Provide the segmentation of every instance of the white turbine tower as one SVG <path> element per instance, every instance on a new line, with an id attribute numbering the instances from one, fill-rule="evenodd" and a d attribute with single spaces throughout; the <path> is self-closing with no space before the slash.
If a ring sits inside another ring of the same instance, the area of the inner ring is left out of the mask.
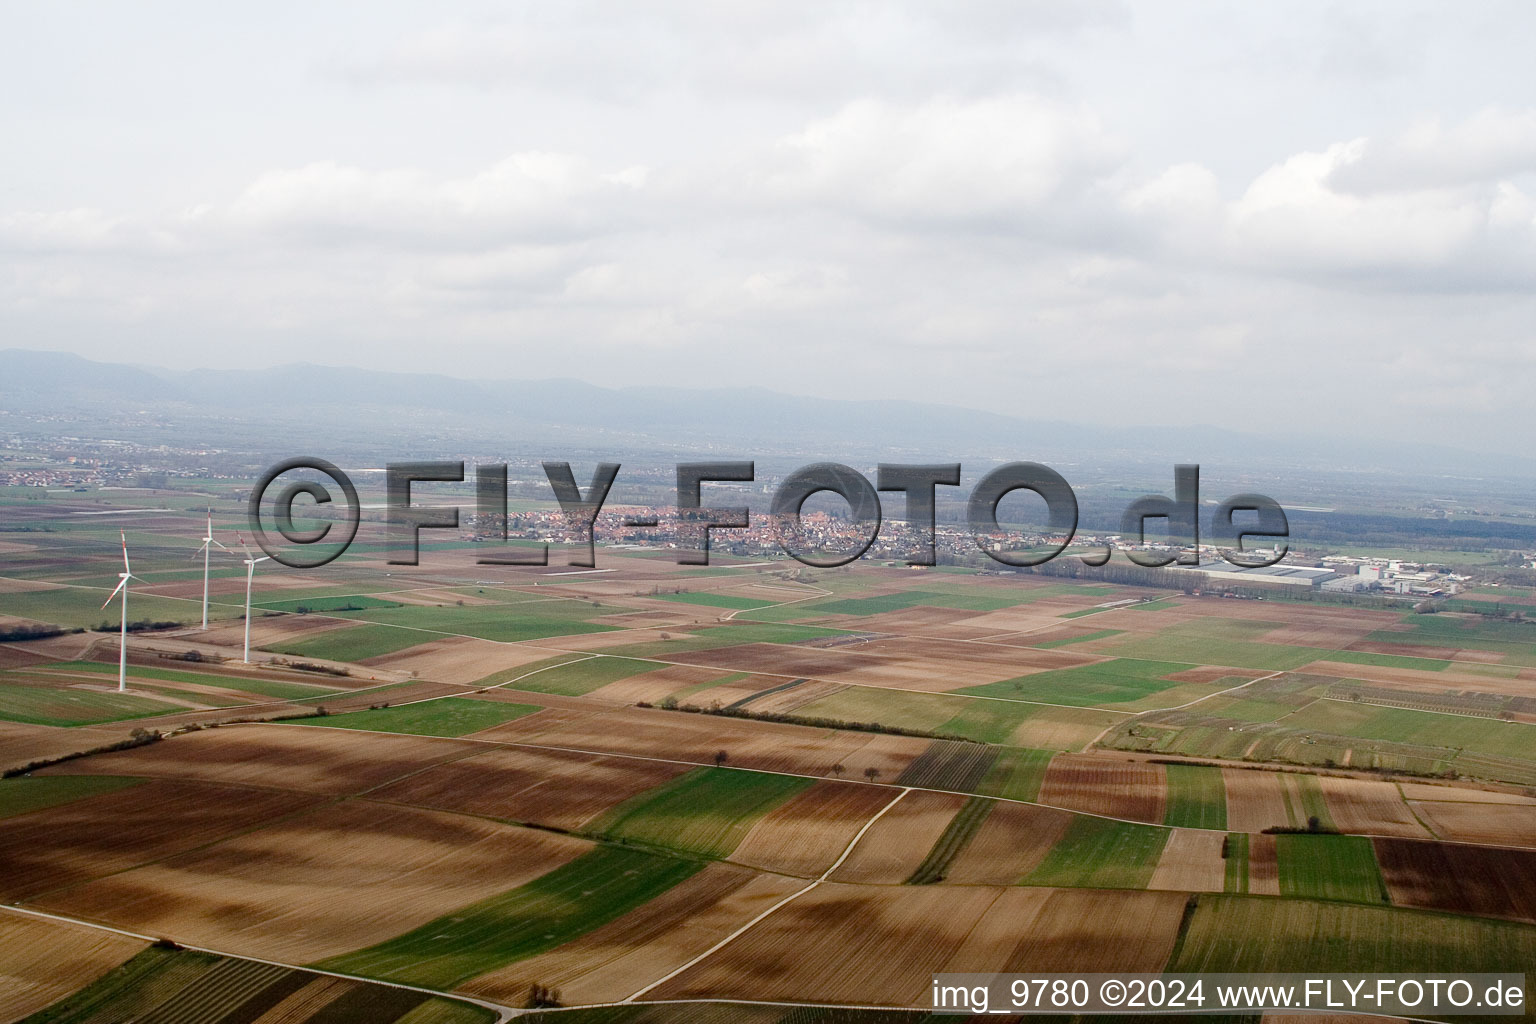
<path id="1" fill-rule="evenodd" d="M 216 546 L 227 552 L 228 548 L 213 537 L 210 508 L 208 512 L 207 530 L 200 549 L 204 562 L 204 571 L 202 609 L 202 620 L 201 629 L 206 630 L 208 626 L 209 570 L 209 558 L 211 546 Z"/>
<path id="2" fill-rule="evenodd" d="M 120 579 L 117 586 L 102 605 L 103 610 L 120 592 L 122 596 L 122 610 L 121 624 L 119 691 L 126 691 L 127 613 L 128 583 L 130 579 L 140 579 L 131 573 L 126 545 L 126 535 L 120 530 L 123 551 L 124 571 L 119 574 Z"/>
<path id="3" fill-rule="evenodd" d="M 246 555 L 244 563 L 247 567 L 247 578 L 244 639 L 244 663 L 249 665 L 251 603 L 252 585 L 255 565 L 261 561 L 268 560 L 268 556 L 254 557 L 240 535 L 240 544 Z"/>

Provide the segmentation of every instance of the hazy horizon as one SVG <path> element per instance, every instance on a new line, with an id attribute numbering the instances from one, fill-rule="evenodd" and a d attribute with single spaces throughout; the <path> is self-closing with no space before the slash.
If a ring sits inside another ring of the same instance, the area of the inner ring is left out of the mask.
<path id="1" fill-rule="evenodd" d="M 11 155 L 0 198 L 0 323 L 11 346 L 168 367 L 248 368 L 302 362 L 470 377 L 579 379 L 603 386 L 749 387 L 821 397 L 923 401 L 1036 419 L 1118 426 L 1278 421 L 1293 430 L 1497 450 L 1535 428 L 1536 81 L 1520 70 L 1536 11 L 1519 4 L 1253 8 L 1095 3 L 1068 6 L 977 3 L 947 8 L 807 5 L 734 13 L 683 3 L 650 10 L 518 9 L 459 3 L 424 11 L 390 4 L 326 10 L 279 4 L 246 15 L 169 7 L 13 11 L 0 104 Z"/>

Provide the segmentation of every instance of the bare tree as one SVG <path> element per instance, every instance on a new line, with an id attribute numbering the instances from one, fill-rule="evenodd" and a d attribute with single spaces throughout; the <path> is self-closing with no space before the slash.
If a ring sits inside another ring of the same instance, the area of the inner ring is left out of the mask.
<path id="1" fill-rule="evenodd" d="M 864 776 L 871 782 L 875 781 L 880 775 L 880 769 L 874 766 L 869 766 L 863 772 Z"/>
<path id="2" fill-rule="evenodd" d="M 722 766 L 728 761 L 728 752 L 722 749 L 717 751 L 714 756 L 714 762 L 717 767 Z"/>
<path id="3" fill-rule="evenodd" d="M 836 777 L 840 778 L 846 771 L 846 767 L 840 763 L 836 763 L 831 766 L 830 772 Z"/>

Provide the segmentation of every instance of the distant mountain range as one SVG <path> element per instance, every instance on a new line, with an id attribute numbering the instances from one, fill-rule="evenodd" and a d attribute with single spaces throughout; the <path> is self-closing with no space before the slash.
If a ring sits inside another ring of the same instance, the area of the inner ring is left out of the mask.
<path id="1" fill-rule="evenodd" d="M 254 371 L 169 369 L 93 361 L 71 354 L 12 349 L 0 351 L 0 409 L 16 418 L 46 417 L 79 427 L 153 420 L 163 430 L 180 426 L 219 436 L 209 444 L 227 443 L 230 436 L 287 443 L 295 433 L 375 446 L 400 455 L 456 444 L 507 442 L 559 452 L 572 446 L 727 455 L 978 462 L 1028 458 L 1059 466 L 1086 465 L 1099 469 L 1196 461 L 1292 475 L 1303 470 L 1528 479 L 1536 472 L 1536 460 L 1438 447 L 1304 436 L 1275 437 L 1210 426 L 1118 428 L 1020 418 L 938 404 L 891 400 L 852 401 L 787 395 L 762 388 L 601 387 L 573 379 L 496 380 L 298 364 Z M 1085 398 L 1084 419 L 1094 412 Z"/>

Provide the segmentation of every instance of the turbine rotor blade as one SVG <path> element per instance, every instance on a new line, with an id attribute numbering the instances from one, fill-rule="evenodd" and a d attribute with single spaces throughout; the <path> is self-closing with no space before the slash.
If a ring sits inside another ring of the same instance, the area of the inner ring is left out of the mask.
<path id="1" fill-rule="evenodd" d="M 128 552 L 127 552 L 125 531 L 120 530 L 120 536 L 122 543 L 123 556 L 125 571 L 131 573 L 131 568 L 129 564 Z"/>
<path id="2" fill-rule="evenodd" d="M 126 577 L 121 579 L 118 585 L 100 607 L 104 609 L 116 597 L 118 593 L 124 589 L 128 581 Z"/>

